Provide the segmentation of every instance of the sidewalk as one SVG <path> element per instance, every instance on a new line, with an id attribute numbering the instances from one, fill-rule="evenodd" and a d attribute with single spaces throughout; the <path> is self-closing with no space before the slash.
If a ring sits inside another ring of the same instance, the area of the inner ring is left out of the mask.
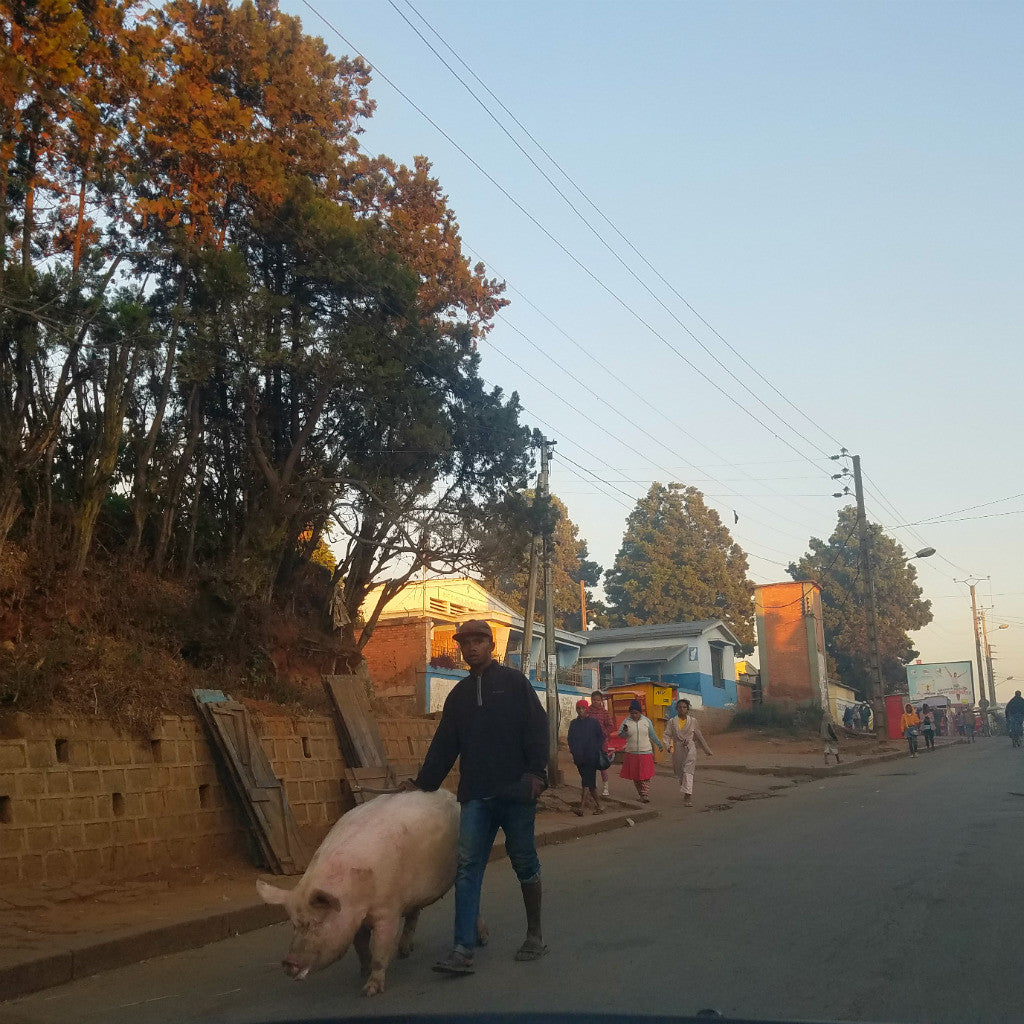
<path id="1" fill-rule="evenodd" d="M 164 879 L 114 883 L 86 882 L 64 888 L 0 890 L 0 934 L 4 935 L 0 958 L 0 1001 L 150 958 L 199 946 L 286 920 L 283 908 L 264 905 L 255 894 L 254 883 L 261 872 L 241 858 L 210 871 Z M 575 817 L 571 808 L 579 798 L 578 776 L 567 756 L 561 756 L 564 784 L 546 792 L 537 819 L 537 846 L 560 844 L 605 831 L 630 827 L 667 813 L 673 820 L 698 813 L 732 809 L 743 801 L 768 798 L 805 780 L 846 773 L 860 766 L 907 756 L 903 745 L 878 744 L 873 738 L 842 740 L 842 765 L 824 767 L 820 743 L 807 739 L 781 739 L 746 733 L 728 733 L 708 738 L 714 757 L 700 756 L 693 808 L 684 808 L 667 758 L 663 758 L 652 781 L 650 806 L 637 803 L 634 785 L 618 778 L 618 764 L 608 773 L 612 797 L 604 814 Z M 937 740 L 939 750 L 957 744 L 957 738 Z M 505 857 L 504 844 L 497 842 L 492 859 Z"/>
<path id="2" fill-rule="evenodd" d="M 0 890 L 0 932 L 4 937 L 0 954 L 0 1000 L 5 1000 L 139 961 L 192 948 L 287 920 L 282 907 L 264 905 L 255 892 L 256 877 L 278 881 L 240 858 L 215 872 L 197 872 L 168 879 L 113 883 L 87 882 L 63 888 Z M 630 827 L 658 816 L 659 811 L 628 799 L 634 787 L 613 778 L 613 791 L 626 799 L 610 799 L 604 814 L 578 817 L 570 809 L 579 796 L 579 789 L 566 784 L 544 794 L 544 809 L 537 815 L 537 847 L 568 842 L 596 833 Z M 506 857 L 504 845 L 499 839 L 490 859 Z"/>
<path id="3" fill-rule="evenodd" d="M 817 778 L 840 774 L 855 768 L 897 759 L 908 756 L 906 741 L 901 740 L 878 741 L 873 735 L 865 734 L 842 735 L 840 739 L 840 764 L 836 765 L 831 757 L 827 767 L 824 760 L 822 742 L 818 739 L 778 737 L 758 737 L 746 732 L 734 732 L 708 738 L 714 755 L 711 759 L 700 758 L 704 767 L 715 770 L 785 777 L 807 776 Z M 936 751 L 964 742 L 959 736 L 935 738 Z M 920 742 L 921 756 L 927 756 L 922 738 Z M 658 768 L 670 772 L 668 764 Z"/>

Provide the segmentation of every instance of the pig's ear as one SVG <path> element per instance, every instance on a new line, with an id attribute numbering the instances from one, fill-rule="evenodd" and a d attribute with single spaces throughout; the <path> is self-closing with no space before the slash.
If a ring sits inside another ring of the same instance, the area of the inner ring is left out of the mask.
<path id="1" fill-rule="evenodd" d="M 285 905 L 291 895 L 289 891 L 269 884 L 260 879 L 256 880 L 256 889 L 258 894 L 265 903 L 273 905 Z"/>
<path id="2" fill-rule="evenodd" d="M 330 912 L 339 913 L 341 909 L 340 899 L 321 889 L 316 889 L 311 894 L 309 898 L 309 905 L 312 910 L 325 914 Z"/>

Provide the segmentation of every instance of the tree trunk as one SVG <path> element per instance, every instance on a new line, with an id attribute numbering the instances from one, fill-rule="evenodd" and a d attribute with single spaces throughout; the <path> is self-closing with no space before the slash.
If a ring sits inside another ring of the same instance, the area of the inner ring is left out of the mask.
<path id="1" fill-rule="evenodd" d="M 205 472 L 206 460 L 204 455 L 198 461 L 189 528 L 189 534 L 188 545 L 185 560 L 185 575 L 191 575 L 194 569 L 195 559 L 195 543 L 197 527 L 201 504 L 202 485 Z"/>
<path id="2" fill-rule="evenodd" d="M 91 492 L 80 505 L 75 521 L 75 536 L 71 572 L 72 576 L 80 576 L 84 570 L 90 552 L 95 524 L 105 495 L 99 488 L 92 488 Z"/>
<path id="3" fill-rule="evenodd" d="M 22 497 L 17 479 L 12 477 L 3 480 L 0 490 L 0 555 L 2 555 L 9 533 L 22 511 Z"/>
<path id="4" fill-rule="evenodd" d="M 149 514 L 149 501 L 147 491 L 149 466 L 152 459 L 172 388 L 176 353 L 176 344 L 181 320 L 185 286 L 185 275 L 182 269 L 179 274 L 178 297 L 173 316 L 166 361 L 159 397 L 153 419 L 141 450 L 138 454 L 133 489 L 133 515 L 134 525 L 131 552 L 132 561 L 137 561 L 141 545 L 143 533 Z"/>
<path id="5" fill-rule="evenodd" d="M 199 396 L 198 385 L 193 385 L 189 400 L 189 410 L 190 426 L 184 449 L 180 458 L 176 469 L 168 478 L 165 495 L 165 504 L 154 552 L 153 563 L 154 570 L 158 575 L 163 573 L 168 553 L 174 525 L 179 509 L 179 503 L 188 469 L 192 462 L 201 432 L 202 420 L 199 411 Z M 201 460 L 202 464 L 197 471 L 200 484 L 202 479 L 202 470 L 205 460 Z"/>
<path id="6" fill-rule="evenodd" d="M 98 419 L 96 437 L 87 458 L 92 461 L 83 470 L 82 498 L 75 523 L 75 549 L 71 572 L 74 577 L 80 575 L 84 569 L 91 546 L 95 524 L 117 465 L 117 457 L 124 430 L 124 419 L 138 369 L 140 350 L 128 341 L 119 352 L 110 354 L 101 413 L 98 393 L 93 397 Z"/>

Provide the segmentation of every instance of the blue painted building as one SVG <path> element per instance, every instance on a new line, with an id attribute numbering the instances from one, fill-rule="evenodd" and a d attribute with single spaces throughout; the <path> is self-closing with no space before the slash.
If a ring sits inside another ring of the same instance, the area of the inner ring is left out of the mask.
<path id="1" fill-rule="evenodd" d="M 674 687 L 678 697 L 688 697 L 695 707 L 714 707 L 735 706 L 737 699 L 735 655 L 740 646 L 737 638 L 721 619 L 593 630 L 586 633 L 587 645 L 580 654 L 584 667 L 593 669 L 603 687 L 645 683 Z"/>

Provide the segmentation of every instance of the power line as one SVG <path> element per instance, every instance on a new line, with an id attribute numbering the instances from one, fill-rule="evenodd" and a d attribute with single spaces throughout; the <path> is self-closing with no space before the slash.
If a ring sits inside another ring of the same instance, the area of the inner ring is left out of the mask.
<path id="1" fill-rule="evenodd" d="M 731 462 L 710 447 L 665 413 L 657 406 L 650 403 L 648 397 L 635 389 L 623 378 L 599 359 L 518 289 L 513 285 L 508 284 L 505 276 L 488 260 L 466 244 L 465 249 L 470 252 L 494 274 L 506 281 L 506 285 L 556 331 L 582 353 L 584 357 L 599 367 L 620 387 L 650 408 L 677 431 L 716 458 L 722 459 L 725 464 L 742 472 L 741 464 Z M 700 467 L 696 465 L 677 453 L 673 453 L 687 465 L 700 471 Z M 530 343 L 554 363 L 564 369 L 534 342 L 527 338 Z M 725 487 L 724 482 L 709 473 L 708 478 Z M 818 513 L 792 502 L 798 508 L 813 515 Z M 804 460 L 785 460 L 787 464 L 805 461 Z M 789 521 L 801 525 L 791 518 Z M 807 479 L 815 479 L 818 477 L 807 477 Z"/>
<path id="2" fill-rule="evenodd" d="M 1018 509 L 1001 512 L 985 514 L 983 515 L 944 519 L 936 521 L 930 521 L 927 525 L 934 526 L 940 526 L 949 524 L 1010 516 L 1024 514 L 1024 509 Z"/>
<path id="3" fill-rule="evenodd" d="M 883 503 L 896 518 L 901 520 L 906 519 L 888 499 L 883 496 L 878 485 L 864 474 L 873 489 L 872 493 L 876 495 L 879 501 Z M 970 573 L 965 568 L 956 564 L 941 552 L 936 552 L 938 558 L 949 566 L 955 571 Z M 908 532 L 925 546 L 930 546 L 925 538 L 915 529 L 907 527 Z M 936 567 L 931 567 L 936 571 Z"/>
<path id="4" fill-rule="evenodd" d="M 410 0 L 406 0 L 406 4 L 494 100 L 533 144 L 562 175 L 575 190 L 629 248 L 687 308 L 753 372 L 795 411 L 836 445 L 842 448 L 842 443 L 797 405 L 791 401 L 720 334 L 661 273 L 590 197 L 568 172 L 535 137 L 507 106 L 487 85 L 445 39 L 416 8 Z M 449 65 L 438 55 L 441 60 L 451 70 Z M 485 110 L 494 117 L 485 105 Z M 493 119 L 505 130 L 498 120 Z M 389 0 L 394 8 L 394 0 Z"/>
<path id="5" fill-rule="evenodd" d="M 512 121 L 587 203 L 643 263 L 732 353 L 782 400 L 838 446 L 842 443 L 786 396 L 713 327 L 610 219 L 509 108 L 477 74 L 451 45 L 417 9 L 411 0 L 406 0 L 407 6 L 508 116 Z M 569 198 L 565 194 L 466 81 L 409 19 L 394 0 L 389 0 L 391 6 L 522 153 L 573 211 L 626 270 L 721 368 L 728 370 L 724 363 L 690 330 L 626 263 Z M 827 453 L 790 424 L 757 395 L 752 393 L 753 398 L 823 456 Z M 943 561 L 955 569 L 961 568 L 941 554 Z M 889 504 L 879 493 L 879 500 Z M 916 534 L 922 544 L 928 543 Z"/>
<path id="6" fill-rule="evenodd" d="M 593 271 L 530 212 L 418 104 L 376 65 L 371 62 L 338 28 L 306 0 L 300 1 L 356 53 L 454 148 L 466 159 L 565 255 L 587 276 L 654 336 L 673 352 L 702 379 L 777 440 L 815 468 L 825 472 L 817 463 L 760 418 L 728 391 L 714 380 L 675 346 L 644 317 Z"/>
<path id="7" fill-rule="evenodd" d="M 966 512 L 1012 500 L 1024 498 L 1024 492 L 981 503 L 931 517 L 911 523 L 902 523 L 902 527 L 910 527 L 920 525 L 940 525 L 938 520 L 951 521 L 966 521 L 947 518 Z M 1020 509 L 1016 511 L 996 514 L 1019 514 Z M 976 517 L 966 517 L 972 519 L 985 517 L 980 516 Z"/>
<path id="8" fill-rule="evenodd" d="M 559 436 L 560 440 L 569 443 L 589 457 L 600 463 L 607 465 L 606 460 L 587 449 L 574 439 L 567 436 L 552 425 L 523 406 L 523 411 Z M 594 471 L 587 468 L 560 452 L 558 458 L 569 462 L 584 472 L 594 477 L 596 481 L 603 483 L 603 479 Z M 785 566 L 789 565 L 759 554 L 752 550 L 744 547 L 744 553 L 770 563 Z M 631 504 L 627 506 L 630 512 L 635 508 L 637 499 L 632 495 L 618 487 L 612 487 L 615 491 L 629 499 Z M 742 539 L 730 530 L 730 535 L 736 540 Z M 604 492 L 608 497 L 615 497 Z"/>
<path id="9" fill-rule="evenodd" d="M 647 457 L 641 452 L 623 440 L 581 409 L 574 405 L 543 381 L 524 367 L 500 348 L 492 346 L 492 350 L 496 352 L 530 378 L 541 387 L 589 423 L 638 456 L 666 473 L 670 483 L 673 473 Z M 803 542 L 803 538 L 790 534 L 771 524 L 759 523 L 770 529 Z M 756 507 L 760 507 L 771 515 L 776 515 L 770 510 L 753 501 L 748 496 L 747 500 Z M 614 471 L 614 467 L 603 458 L 596 457 L 599 462 Z M 632 496 L 616 487 L 621 492 L 632 500 Z M 752 522 L 760 522 L 750 517 Z"/>
<path id="10" fill-rule="evenodd" d="M 623 268 L 700 347 L 716 364 L 728 374 L 734 373 L 674 312 L 641 278 L 597 230 L 580 210 L 520 143 L 472 88 L 408 18 L 394 0 L 388 0 L 391 6 L 481 107 Z M 444 38 L 431 26 L 410 1 L 406 0 L 408 6 L 513 120 L 516 124 L 624 242 L 687 307 L 749 368 L 780 397 L 813 424 L 817 425 L 791 402 L 727 342 L 657 270 L 650 262 L 622 233 L 557 162 L 536 140 L 515 116 L 479 78 Z M 779 413 L 751 391 L 751 396 L 767 411 L 823 456 L 827 457 L 828 453 L 785 420 Z M 840 443 L 822 430 L 836 445 Z"/>
<path id="11" fill-rule="evenodd" d="M 700 467 L 689 461 L 680 453 L 653 434 L 637 424 L 635 420 L 614 405 L 578 377 L 567 367 L 558 361 L 522 331 L 517 328 L 503 317 L 502 322 L 571 379 L 575 382 L 594 398 L 609 408 L 624 420 L 651 440 L 690 467 L 695 470 L 700 471 Z M 496 351 L 515 365 L 551 393 L 557 396 L 557 392 L 550 388 L 528 371 L 519 363 L 514 360 L 498 346 L 492 344 L 492 350 Z M 749 497 L 730 488 L 723 481 L 709 474 L 707 478 L 725 488 L 734 497 Z M 655 462 L 648 457 L 644 460 L 655 466 L 671 477 L 674 473 L 671 469 Z M 591 418 L 590 421 L 621 443 L 626 444 Z M 696 441 L 688 432 L 679 428 L 684 435 Z M 639 399 L 644 400 L 639 393 L 634 392 Z M 587 419 L 586 414 L 580 413 Z M 788 497 L 783 494 L 779 497 Z M 775 493 L 773 488 L 768 488 Z"/>

